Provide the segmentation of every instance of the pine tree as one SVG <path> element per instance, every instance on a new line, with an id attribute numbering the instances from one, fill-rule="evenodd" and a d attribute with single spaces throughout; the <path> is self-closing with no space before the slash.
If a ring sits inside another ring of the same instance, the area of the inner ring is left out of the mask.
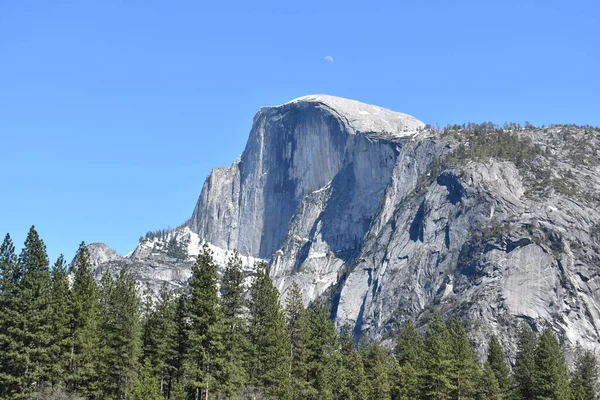
<path id="1" fill-rule="evenodd" d="M 177 298 L 174 319 L 175 328 L 173 334 L 170 340 L 174 346 L 174 360 L 173 358 L 174 379 L 169 389 L 169 394 L 172 395 L 176 392 L 183 393 L 185 386 L 185 362 L 189 347 L 189 342 L 190 328 L 188 323 L 187 310 L 188 296 L 186 292 L 182 291 Z"/>
<path id="2" fill-rule="evenodd" d="M 98 385 L 99 390 L 98 393 L 99 397 L 116 398 L 117 386 L 111 378 L 112 368 L 111 364 L 114 360 L 116 350 L 111 347 L 111 340 L 114 335 L 113 318 L 114 307 L 112 303 L 114 301 L 115 283 L 114 277 L 110 271 L 106 269 L 103 273 L 98 286 L 98 300 L 100 305 L 99 312 L 98 330 L 99 340 L 97 344 L 97 363 L 96 370 L 99 382 Z"/>
<path id="3" fill-rule="evenodd" d="M 568 370 L 561 353 L 560 345 L 554 334 L 548 330 L 544 330 L 541 335 L 537 346 L 535 350 L 535 370 L 533 376 L 533 387 L 534 399 L 539 400 L 560 400 L 569 398 L 569 379 Z"/>
<path id="4" fill-rule="evenodd" d="M 362 351 L 362 358 L 364 366 L 366 378 L 369 383 L 369 394 L 368 398 L 371 400 L 387 400 L 391 399 L 390 370 L 386 353 L 383 347 L 377 343 L 374 343 L 366 345 L 363 342 Z"/>
<path id="5" fill-rule="evenodd" d="M 91 397 L 98 395 L 99 383 L 98 369 L 99 343 L 100 336 L 99 332 L 100 306 L 98 288 L 93 275 L 89 258 L 89 253 L 86 245 L 82 241 L 73 263 L 73 279 L 72 294 L 73 316 L 71 327 L 71 345 L 68 383 L 71 389 Z"/>
<path id="6" fill-rule="evenodd" d="M 598 398 L 598 386 L 599 370 L 597 358 L 591 351 L 578 348 L 576 352 L 574 367 L 575 367 L 573 374 L 571 386 L 572 390 L 571 397 L 574 400 L 593 400 Z"/>
<path id="7" fill-rule="evenodd" d="M 307 313 L 302 301 L 302 294 L 298 285 L 295 281 L 291 286 L 288 292 L 285 309 L 290 349 L 291 399 L 295 400 L 307 398 L 309 394 L 306 359 L 306 346 L 310 333 L 308 329 Z"/>
<path id="8" fill-rule="evenodd" d="M 313 308 L 309 309 L 307 314 L 308 336 L 304 347 L 307 376 L 311 397 L 325 400 L 333 398 L 334 378 L 335 370 L 337 362 L 338 348 L 337 334 L 334 323 L 329 318 L 328 311 L 321 303 L 317 303 Z"/>
<path id="9" fill-rule="evenodd" d="M 487 355 L 487 363 L 493 372 L 498 384 L 499 390 L 502 395 L 506 395 L 509 391 L 510 387 L 510 371 L 506 359 L 496 335 L 493 335 L 489 343 Z"/>
<path id="10" fill-rule="evenodd" d="M 335 399 L 361 400 L 366 400 L 368 395 L 368 387 L 364 371 L 364 367 L 360 356 L 355 347 L 351 327 L 347 326 L 341 329 L 340 342 L 340 351 L 341 355 L 337 375 L 335 382 Z"/>
<path id="11" fill-rule="evenodd" d="M 474 399 L 476 392 L 476 384 L 479 377 L 479 368 L 477 364 L 473 350 L 471 346 L 462 321 L 458 318 L 452 318 L 447 321 L 447 327 L 450 341 L 452 357 L 452 364 L 453 394 L 453 398 L 462 399 Z"/>
<path id="12" fill-rule="evenodd" d="M 400 329 L 396 345 L 395 352 L 399 365 L 405 365 L 409 364 L 416 368 L 421 368 L 423 365 L 423 352 L 424 344 L 422 335 L 418 331 L 413 321 L 409 319 Z"/>
<path id="13" fill-rule="evenodd" d="M 49 358 L 49 349 L 52 338 L 51 333 L 50 309 L 51 301 L 51 282 L 48 259 L 45 245 L 32 225 L 29 231 L 22 251 L 19 257 L 19 263 L 23 269 L 23 274 L 21 282 L 21 312 L 23 316 L 23 335 L 16 339 L 21 341 L 20 345 L 24 352 L 25 361 L 21 393 L 28 393 L 33 388 L 43 389 L 48 380 L 50 367 Z"/>
<path id="14" fill-rule="evenodd" d="M 537 340 L 536 336 L 527 323 L 522 322 L 519 330 L 517 344 L 517 351 L 513 373 L 514 386 L 512 390 L 512 396 L 519 399 L 530 400 L 534 399 L 533 382 L 533 377 L 535 370 L 535 351 Z"/>
<path id="15" fill-rule="evenodd" d="M 146 360 L 142 365 L 133 384 L 127 399 L 130 400 L 160 400 L 164 398 L 160 394 L 158 381 L 156 378 L 149 360 Z"/>
<path id="16" fill-rule="evenodd" d="M 486 362 L 478 380 L 477 391 L 477 400 L 500 400 L 504 398 L 501 392 L 500 386 L 493 369 L 489 361 Z"/>
<path id="17" fill-rule="evenodd" d="M 289 361 L 289 345 L 286 332 L 285 317 L 279 303 L 279 294 L 269 276 L 267 264 L 261 262 L 256 265 L 256 272 L 250 289 L 249 318 L 250 356 L 248 370 L 250 374 L 250 382 L 256 390 L 264 392 L 268 396 L 279 399 L 289 399 Z"/>
<path id="18" fill-rule="evenodd" d="M 176 331 L 177 328 L 175 314 L 177 304 L 173 293 L 169 288 L 164 282 L 159 292 L 159 298 L 155 303 L 150 295 L 146 296 L 143 308 L 144 319 L 143 358 L 150 363 L 159 382 L 159 390 L 160 394 L 168 398 L 176 378 L 177 368 L 177 354 Z"/>
<path id="19" fill-rule="evenodd" d="M 587 398 L 583 384 L 580 378 L 578 377 L 572 377 L 570 384 L 570 396 L 569 400 L 586 400 Z M 591 397 L 591 399 L 596 399 L 596 397 Z"/>
<path id="20" fill-rule="evenodd" d="M 110 271 L 105 272 L 101 281 L 101 289 L 100 293 L 101 303 L 101 352 L 100 361 L 103 374 L 102 391 L 105 397 L 119 399 L 124 399 L 135 381 L 135 376 L 141 351 L 141 338 L 140 303 L 135 282 L 127 268 L 122 268 L 117 278 L 113 279 Z"/>
<path id="21" fill-rule="evenodd" d="M 452 374 L 452 348 L 449 335 L 445 324 L 440 315 L 436 313 L 430 320 L 425 338 L 424 349 L 425 366 L 426 370 L 424 376 L 424 397 L 439 400 L 443 400 L 451 398 L 451 394 L 455 389 Z"/>
<path id="22" fill-rule="evenodd" d="M 52 270 L 51 296 L 50 317 L 52 342 L 49 350 L 50 354 L 50 383 L 54 386 L 62 386 L 66 385 L 65 377 L 69 369 L 69 364 L 71 344 L 71 322 L 73 318 L 71 295 L 66 267 L 66 263 L 62 254 L 57 260 Z"/>
<path id="23" fill-rule="evenodd" d="M 189 281 L 189 290 L 188 315 L 190 322 L 189 341 L 190 347 L 187 368 L 189 383 L 194 392 L 194 399 L 199 400 L 202 391 L 207 400 L 210 392 L 214 391 L 217 382 L 216 380 L 221 372 L 223 364 L 223 345 L 222 312 L 219 301 L 217 282 L 217 268 L 207 244 L 205 243 L 198 256 L 196 264 L 192 268 L 192 276 Z"/>
<path id="24" fill-rule="evenodd" d="M 398 337 L 395 350 L 395 367 L 393 375 L 393 386 L 392 390 L 395 398 L 402 399 L 413 399 L 419 397 L 421 390 L 421 379 L 424 373 L 423 368 L 423 358 L 424 344 L 422 335 L 420 334 L 412 320 L 408 320 L 401 328 Z"/>
<path id="25" fill-rule="evenodd" d="M 225 349 L 223 375 L 219 378 L 222 392 L 228 398 L 238 398 L 241 390 L 245 385 L 248 379 L 245 369 L 245 355 L 249 345 L 246 334 L 247 330 L 245 316 L 246 303 L 243 297 L 244 291 L 244 273 L 242 267 L 242 262 L 238 252 L 234 251 L 228 261 L 223 273 L 220 291 L 223 313 L 223 343 Z"/>
<path id="26" fill-rule="evenodd" d="M 142 301 L 141 309 L 142 323 L 142 358 L 144 361 L 148 361 L 151 366 L 157 365 L 159 361 L 157 354 L 157 346 L 160 341 L 164 339 L 159 335 L 157 326 L 158 322 L 158 316 L 155 308 L 155 304 L 150 285 L 147 283 Z"/>
<path id="27" fill-rule="evenodd" d="M 410 400 L 419 398 L 422 391 L 421 384 L 421 378 L 422 370 L 417 371 L 411 364 L 400 365 L 395 356 L 394 355 L 392 362 L 393 369 L 391 375 L 392 382 L 391 383 L 392 399 L 399 400 Z"/>
<path id="28" fill-rule="evenodd" d="M 17 338 L 22 336 L 23 315 L 21 313 L 21 280 L 23 272 L 15 253 L 15 248 L 10 235 L 6 234 L 5 238 L 0 248 L 0 310 L 3 310 L 0 314 L 0 398 L 12 398 L 18 393 L 23 373 L 22 367 L 26 361 L 24 352 Z"/>

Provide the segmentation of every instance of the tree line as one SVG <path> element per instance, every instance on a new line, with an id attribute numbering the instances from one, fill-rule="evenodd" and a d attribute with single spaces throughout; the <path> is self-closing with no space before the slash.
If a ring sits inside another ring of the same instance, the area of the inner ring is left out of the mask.
<path id="1" fill-rule="evenodd" d="M 516 358 L 511 366 L 496 337 L 491 337 L 484 363 L 480 363 L 467 334 L 464 321 L 434 314 L 421 332 L 410 320 L 402 326 L 392 346 L 353 337 L 351 328 L 336 329 L 327 309 L 320 302 L 305 308 L 300 288 L 293 284 L 282 306 L 265 263 L 257 264 L 250 286 L 246 288 L 241 259 L 235 251 L 218 276 L 219 269 L 206 245 L 200 251 L 187 286 L 176 292 L 163 285 L 157 298 L 148 294 L 142 296 L 130 272 L 124 268 L 115 276 L 108 271 L 96 282 L 86 246 L 81 244 L 70 268 L 62 256 L 50 267 L 44 244 L 32 226 L 20 255 L 16 255 L 13 242 L 7 233 L 0 250 L 0 399 L 196 399 L 347 399 L 351 400 L 432 399 L 530 399 L 585 400 L 597 398 L 598 365 L 593 352 L 578 350 L 572 370 L 567 367 L 558 338 L 549 329 L 537 334 L 526 323 L 519 328 Z"/>

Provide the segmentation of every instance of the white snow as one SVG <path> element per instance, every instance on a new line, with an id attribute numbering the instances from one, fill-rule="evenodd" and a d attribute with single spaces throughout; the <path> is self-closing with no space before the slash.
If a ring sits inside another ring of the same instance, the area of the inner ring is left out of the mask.
<path id="1" fill-rule="evenodd" d="M 311 252 L 313 251 L 309 252 L 308 259 L 321 258 L 322 258 L 326 257 L 326 253 L 322 252 Z"/>
<path id="2" fill-rule="evenodd" d="M 348 123 L 356 132 L 367 133 L 383 133 L 395 136 L 408 136 L 416 133 L 419 128 L 423 128 L 426 125 L 421 121 L 409 115 L 384 108 L 359 102 L 357 101 L 329 95 L 309 95 L 292 100 L 286 104 L 307 102 L 323 104 L 346 119 Z"/>

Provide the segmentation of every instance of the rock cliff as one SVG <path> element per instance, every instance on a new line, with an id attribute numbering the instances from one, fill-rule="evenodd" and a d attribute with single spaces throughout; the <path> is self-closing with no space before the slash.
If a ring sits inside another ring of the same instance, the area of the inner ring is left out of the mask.
<path id="1" fill-rule="evenodd" d="M 408 115 L 338 97 L 320 95 L 303 97 L 277 107 L 264 107 L 256 114 L 246 148 L 230 168 L 215 168 L 206 180 L 191 218 L 185 225 L 159 237 L 146 237 L 132 254 L 123 258 L 98 244 L 92 245 L 98 271 L 126 264 L 134 265 L 140 281 L 184 285 L 201 240 L 208 241 L 222 262 L 229 251 L 237 248 L 244 257 L 249 273 L 256 258 L 270 261 L 271 275 L 284 297 L 291 282 L 300 282 L 305 302 L 326 300 L 338 325 L 352 325 L 357 334 L 364 333 L 375 339 L 389 338 L 408 317 L 423 325 L 434 310 L 460 315 L 472 322 L 473 339 L 483 344 L 490 333 L 498 333 L 507 348 L 512 346 L 512 328 L 523 318 L 536 328 L 550 326 L 572 344 L 579 342 L 587 348 L 600 349 L 600 135 L 598 128 L 561 125 L 544 128 L 471 124 L 434 130 Z"/>

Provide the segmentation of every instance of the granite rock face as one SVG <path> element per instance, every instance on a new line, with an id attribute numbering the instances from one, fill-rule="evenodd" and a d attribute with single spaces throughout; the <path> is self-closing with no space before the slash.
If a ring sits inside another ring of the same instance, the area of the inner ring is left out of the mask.
<path id="1" fill-rule="evenodd" d="M 433 130 L 411 116 L 341 98 L 319 95 L 300 98 L 280 106 L 263 108 L 256 114 L 245 151 L 231 167 L 214 169 L 205 182 L 190 221 L 161 238 L 144 239 L 130 256 L 121 257 L 95 243 L 93 256 L 99 271 L 125 264 L 135 265 L 140 281 L 185 285 L 191 263 L 202 241 L 208 241 L 223 263 L 231 249 L 238 249 L 245 258 L 248 274 L 257 258 L 270 261 L 272 277 L 284 297 L 291 282 L 300 282 L 305 302 L 325 300 L 339 326 L 348 325 L 374 339 L 386 339 L 409 317 L 424 325 L 434 309 L 473 321 L 473 339 L 484 344 L 491 333 L 497 333 L 506 347 L 511 348 L 515 324 L 524 319 L 536 328 L 551 327 L 569 342 L 600 350 L 600 131 L 590 127 L 558 126 L 542 129 L 506 128 L 501 134 L 518 138 L 514 145 L 533 149 L 525 161 L 508 150 L 494 148 L 495 153 L 475 153 L 477 136 L 466 136 L 462 129 Z M 451 157 L 464 149 L 472 150 L 472 157 Z"/>

